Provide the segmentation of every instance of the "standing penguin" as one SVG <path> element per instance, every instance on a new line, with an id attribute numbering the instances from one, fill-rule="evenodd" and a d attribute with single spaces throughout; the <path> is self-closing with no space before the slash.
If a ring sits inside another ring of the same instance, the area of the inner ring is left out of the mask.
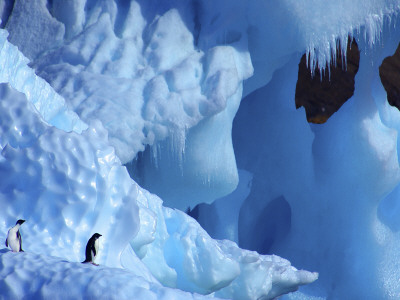
<path id="1" fill-rule="evenodd" d="M 9 229 L 6 241 L 5 242 L 6 247 L 10 247 L 11 248 L 13 252 L 24 252 L 22 249 L 22 241 L 21 236 L 19 230 L 20 226 L 26 221 L 21 219 L 17 221 L 15 226 L 10 229 Z"/>
<path id="2" fill-rule="evenodd" d="M 86 247 L 86 253 L 85 251 L 86 259 L 81 263 L 91 263 L 94 265 L 99 265 L 94 262 L 98 252 L 99 247 L 99 243 L 98 238 L 103 235 L 96 233 L 92 235 L 92 236 L 89 240 Z"/>

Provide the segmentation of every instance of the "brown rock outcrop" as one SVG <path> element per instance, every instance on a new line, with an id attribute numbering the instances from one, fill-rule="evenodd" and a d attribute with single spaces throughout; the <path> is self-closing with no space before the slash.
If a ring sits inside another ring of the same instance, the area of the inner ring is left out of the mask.
<path id="1" fill-rule="evenodd" d="M 379 73 L 382 84 L 387 93 L 387 97 L 389 104 L 396 107 L 400 110 L 400 42 L 396 51 L 393 56 L 386 57 L 379 68 Z"/>
<path id="2" fill-rule="evenodd" d="M 360 54 L 357 43 L 349 38 L 346 56 L 347 62 L 346 66 L 339 48 L 337 50 L 336 61 L 336 65 L 330 64 L 329 69 L 327 65 L 321 77 L 318 64 L 313 77 L 309 67 L 306 63 L 306 55 L 304 54 L 301 59 L 299 64 L 298 79 L 296 86 L 295 99 L 296 108 L 303 106 L 306 111 L 306 115 L 308 122 L 317 123 L 321 124 L 326 122 L 332 114 L 336 112 L 354 93 L 355 77 L 359 67 Z"/>

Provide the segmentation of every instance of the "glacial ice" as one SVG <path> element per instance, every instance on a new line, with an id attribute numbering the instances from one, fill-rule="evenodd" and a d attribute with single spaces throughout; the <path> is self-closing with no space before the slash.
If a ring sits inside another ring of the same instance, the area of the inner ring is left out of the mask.
<path id="1" fill-rule="evenodd" d="M 163 197 L 166 204 L 184 209 L 202 202 L 209 202 L 233 191 L 238 183 L 238 176 L 230 137 L 232 121 L 241 99 L 243 80 L 251 76 L 253 71 L 249 53 L 245 51 L 238 51 L 230 45 L 223 45 L 202 49 L 196 46 L 191 30 L 196 25 L 180 16 L 193 14 L 191 5 L 182 3 L 176 8 L 159 4 L 162 11 L 156 13 L 143 1 L 135 1 L 119 6 L 113 1 L 97 1 L 86 5 L 83 16 L 78 7 L 85 6 L 76 2 L 69 18 L 62 17 L 63 1 L 52 1 L 54 18 L 49 21 L 49 12 L 44 1 L 34 5 L 29 2 L 18 1 L 16 17 L 12 14 L 6 27 L 10 34 L 10 40 L 20 47 L 24 54 L 33 59 L 32 65 L 38 75 L 47 80 L 65 99 L 82 120 L 88 123 L 92 119 L 100 120 L 109 133 L 109 140 L 123 164 L 129 162 L 148 146 L 152 163 L 140 175 L 140 183 Z M 34 42 L 30 45 L 20 34 L 22 26 L 28 36 L 42 25 L 43 19 L 52 24 L 44 36 L 52 34 L 54 25 L 65 27 L 66 36 L 62 45 L 55 42 L 39 52 Z M 221 132 L 215 139 L 222 145 L 211 159 L 204 157 L 204 135 L 210 139 L 209 144 L 216 142 L 210 138 L 216 130 Z M 27 11 L 35 11 L 28 16 L 33 23 L 29 28 L 13 20 Z M 194 164 L 205 168 L 192 169 Z M 198 125 L 204 128 L 190 130 Z M 172 186 L 176 193 L 169 194 Z M 152 166 L 158 168 L 154 173 Z"/>
<path id="2" fill-rule="evenodd" d="M 1 51 L 0 55 L 1 59 L 0 82 L 2 83 L 7 82 L 14 88 L 19 91 L 25 93 L 29 101 L 32 102 L 46 120 L 55 126 L 64 130 L 69 131 L 73 130 L 79 132 L 88 127 L 72 110 L 68 109 L 64 99 L 58 94 L 54 90 L 46 81 L 36 75 L 34 71 L 28 65 L 29 60 L 19 51 L 16 46 L 7 41 L 8 33 L 4 30 L 0 30 L 0 45 Z"/>
<path id="3" fill-rule="evenodd" d="M 149 300 L 192 299 L 197 300 L 210 298 L 211 297 L 181 291 L 164 287 L 158 283 L 149 281 L 141 276 L 120 268 L 113 268 L 102 266 L 96 267 L 92 265 L 70 262 L 63 259 L 42 254 L 5 252 L 1 251 L 0 256 L 1 299 L 66 299 L 130 299 Z"/>
<path id="4" fill-rule="evenodd" d="M 208 1 L 118 0 L 32 1 L 17 0 L 1 3 L 0 9 L 4 30 L 0 30 L 0 99 L 0 240 L 18 217 L 27 219 L 22 230 L 26 254 L 0 253 L 0 286 L 5 295 L 45 298 L 62 293 L 59 285 L 74 286 L 83 297 L 109 295 L 105 284 L 95 291 L 87 279 L 111 282 L 117 289 L 127 278 L 132 283 L 115 296 L 131 298 L 133 292 L 144 299 L 179 299 L 213 297 L 240 299 L 273 298 L 316 280 L 318 274 L 295 269 L 288 260 L 239 248 L 233 241 L 243 248 L 287 258 L 297 267 L 319 272 L 319 280 L 283 297 L 287 299 L 398 299 L 400 289 L 397 279 L 399 242 L 397 214 L 400 175 L 398 153 L 399 111 L 388 104 L 377 70 L 383 58 L 393 53 L 400 39 L 398 27 L 399 0 L 357 1 Z M 361 58 L 354 96 L 324 125 L 309 125 L 302 109 L 294 109 L 294 92 L 300 55 L 307 51 L 311 66 L 322 68 L 329 62 L 338 42 L 345 50 L 348 35 L 355 37 L 361 49 Z M 95 231 L 103 233 L 98 269 L 80 264 L 87 238 Z M 56 269 L 67 276 L 66 283 L 51 275 Z M 169 207 L 185 209 L 197 219 L 208 233 L 193 219 L 181 211 Z M 38 273 L 37 281 L 28 280 L 30 274 Z"/>
<path id="5" fill-rule="evenodd" d="M 400 115 L 398 109 L 389 105 L 379 77 L 378 69 L 383 59 L 393 54 L 400 40 L 399 28 L 386 24 L 382 29 L 380 38 L 372 49 L 361 33 L 353 32 L 361 50 L 360 68 L 356 78 L 355 94 L 323 125 L 306 124 L 303 108 L 295 110 L 294 97 L 300 55 L 294 53 L 284 66 L 275 71 L 270 82 L 243 99 L 233 126 L 233 141 L 238 167 L 252 173 L 253 177 L 249 194 L 236 200 L 242 203 L 238 220 L 238 242 L 241 247 L 265 253 L 273 253 L 289 259 L 295 265 L 319 271 L 319 278 L 317 282 L 301 288 L 299 292 L 283 296 L 284 299 L 395 299 L 399 297 L 400 287 L 397 281 L 399 240 L 398 229 L 398 187 L 400 179 L 398 137 Z M 222 206 L 222 201 L 227 202 L 236 198 L 232 195 L 215 201 L 213 205 L 200 205 L 197 209 L 198 219 L 201 224 L 213 237 L 228 238 L 228 234 L 219 229 L 222 225 L 214 220 L 227 213 L 227 205 Z M 398 17 L 394 16 L 393 24 L 398 22 Z M 261 139 L 268 142 L 255 143 Z"/>
<path id="6" fill-rule="evenodd" d="M 69 285 L 78 285 L 83 297 L 102 296 L 110 295 L 110 285 L 99 286 L 106 291 L 92 291 L 89 279 L 82 278 L 85 267 L 76 266 L 76 262 L 83 261 L 86 241 L 95 232 L 102 233 L 100 250 L 96 262 L 107 267 L 124 268 L 130 272 L 115 271 L 105 268 L 99 276 L 93 269 L 88 275 L 106 282 L 111 281 L 117 288 L 123 280 L 133 280 L 132 289 L 126 288 L 118 292 L 121 297 L 128 299 L 140 288 L 147 290 L 142 299 L 153 293 L 163 296 L 166 290 L 177 297 L 182 293 L 178 291 L 174 292 L 165 287 L 177 288 L 193 293 L 210 294 L 219 290 L 223 298 L 236 298 L 239 292 L 241 299 L 253 299 L 254 295 L 272 297 L 277 294 L 295 290 L 297 286 L 316 280 L 318 274 L 298 270 L 291 266 L 289 261 L 273 256 L 261 256 L 255 252 L 239 249 L 235 243 L 212 240 L 196 221 L 181 211 L 163 207 L 161 199 L 138 186 L 129 176 L 128 171 L 121 163 L 107 139 L 107 132 L 98 121 L 94 121 L 80 134 L 73 131 L 67 132 L 46 123 L 32 102 L 8 84 L 2 83 L 0 87 L 1 108 L 0 113 L 1 158 L 0 163 L 0 205 L 2 209 L 0 217 L 0 239 L 5 240 L 7 231 L 15 219 L 22 218 L 27 220 L 22 229 L 24 250 L 29 253 L 24 259 L 2 249 L 1 283 L 3 287 L 1 297 L 36 297 L 46 299 L 53 295 L 61 295 L 58 287 L 62 284 L 64 293 Z M 257 272 L 269 275 L 254 288 L 253 276 L 258 278 Z M 35 282 L 27 279 L 37 268 L 41 269 Z M 48 260 L 58 266 L 53 269 L 49 266 Z M 66 277 L 66 284 L 62 283 L 63 273 Z M 77 271 L 69 271 L 70 266 Z M 135 252 L 129 250 L 130 245 Z"/>

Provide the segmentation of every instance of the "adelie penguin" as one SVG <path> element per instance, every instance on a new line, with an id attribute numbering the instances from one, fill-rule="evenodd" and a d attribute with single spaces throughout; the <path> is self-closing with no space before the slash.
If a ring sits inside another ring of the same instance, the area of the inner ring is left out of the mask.
<path id="1" fill-rule="evenodd" d="M 17 221 L 15 226 L 10 229 L 9 229 L 6 241 L 5 242 L 6 247 L 10 247 L 11 248 L 13 252 L 24 252 L 22 249 L 22 239 L 19 231 L 20 227 L 20 226 L 26 221 L 21 219 Z"/>
<path id="2" fill-rule="evenodd" d="M 102 235 L 98 233 L 96 233 L 92 235 L 92 236 L 89 240 L 86 247 L 86 253 L 85 251 L 86 259 L 81 263 L 91 263 L 96 266 L 99 265 L 94 262 L 98 252 L 99 246 L 99 242 L 98 240 Z"/>

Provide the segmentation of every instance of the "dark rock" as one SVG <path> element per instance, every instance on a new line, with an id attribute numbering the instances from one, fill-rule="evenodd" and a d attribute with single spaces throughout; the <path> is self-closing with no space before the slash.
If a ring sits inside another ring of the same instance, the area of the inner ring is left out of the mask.
<path id="1" fill-rule="evenodd" d="M 332 114 L 336 112 L 354 93 L 355 85 L 355 76 L 359 68 L 360 52 L 357 43 L 349 38 L 346 56 L 347 64 L 342 58 L 342 54 L 339 47 L 337 48 L 336 65 L 332 63 L 328 68 L 328 64 L 321 75 L 318 64 L 313 76 L 310 68 L 306 62 L 306 55 L 304 54 L 301 59 L 299 64 L 298 79 L 296 86 L 295 100 L 296 108 L 303 106 L 306 111 L 306 115 L 308 122 L 321 124 L 326 122 Z"/>
<path id="2" fill-rule="evenodd" d="M 382 84 L 387 93 L 387 97 L 389 104 L 396 107 L 400 110 L 400 42 L 396 51 L 393 56 L 386 57 L 379 68 L 379 73 Z"/>

